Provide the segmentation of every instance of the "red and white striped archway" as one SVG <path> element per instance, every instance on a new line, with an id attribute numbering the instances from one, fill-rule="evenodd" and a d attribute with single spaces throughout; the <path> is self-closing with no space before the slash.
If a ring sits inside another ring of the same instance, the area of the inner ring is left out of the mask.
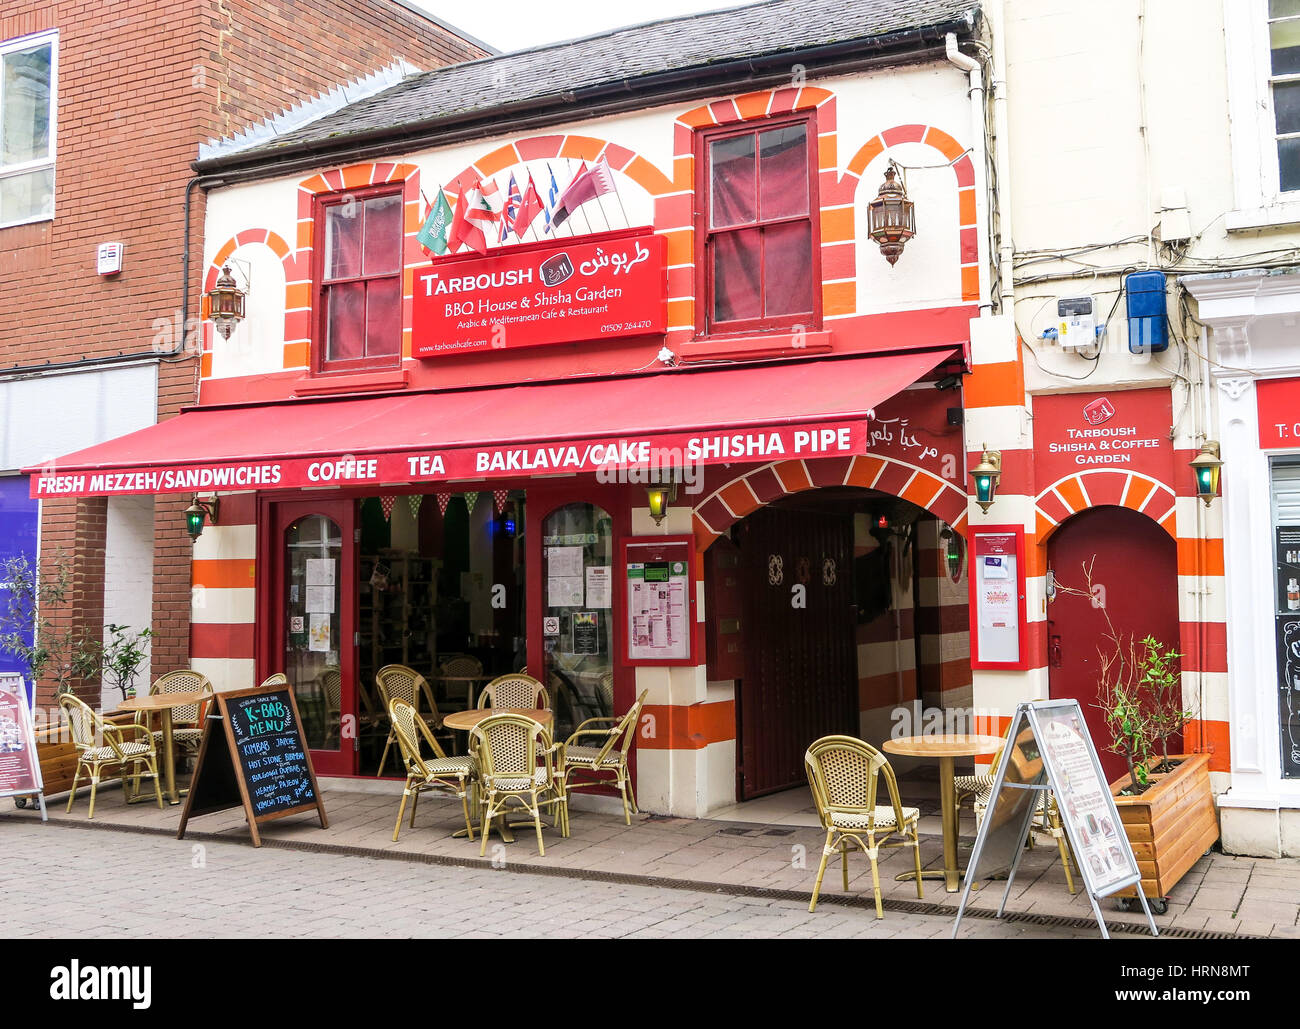
<path id="1" fill-rule="evenodd" d="M 1035 499 L 1038 543 L 1042 543 L 1070 516 L 1093 507 L 1108 505 L 1122 506 L 1142 513 L 1157 523 L 1176 539 L 1175 493 L 1168 485 L 1143 473 L 1108 470 L 1091 470 L 1064 477 L 1043 490 Z"/>
<path id="2" fill-rule="evenodd" d="M 894 458 L 875 455 L 865 455 L 852 458 L 812 460 L 787 460 L 765 464 L 739 475 L 713 490 L 694 507 L 693 526 L 698 551 L 702 553 L 734 523 L 758 508 L 792 494 L 820 487 L 851 486 L 876 490 L 900 497 L 928 511 L 963 534 L 966 528 L 967 495 L 961 488 L 923 468 Z"/>

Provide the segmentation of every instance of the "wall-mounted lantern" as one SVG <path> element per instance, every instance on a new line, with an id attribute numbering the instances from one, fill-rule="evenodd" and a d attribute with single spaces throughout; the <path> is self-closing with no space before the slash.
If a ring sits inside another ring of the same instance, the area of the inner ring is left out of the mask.
<path id="1" fill-rule="evenodd" d="M 191 504 L 185 511 L 186 527 L 191 540 L 195 541 L 202 533 L 206 519 L 214 525 L 218 524 L 218 517 L 219 499 L 215 496 L 203 502 L 195 495 Z"/>
<path id="2" fill-rule="evenodd" d="M 648 504 L 650 513 L 656 525 L 661 524 L 668 511 L 669 505 L 677 500 L 677 486 L 676 481 L 665 485 L 647 486 Z"/>
<path id="3" fill-rule="evenodd" d="M 1198 454 L 1190 463 L 1196 482 L 1196 495 L 1209 507 L 1213 499 L 1219 495 L 1220 474 L 1223 463 L 1220 456 L 1220 445 L 1218 441 L 1208 440 L 1202 444 Z"/>
<path id="4" fill-rule="evenodd" d="M 239 289 L 228 264 L 224 267 L 213 288 L 207 295 L 209 317 L 223 340 L 228 340 L 231 334 L 245 317 L 246 311 L 246 293 Z"/>
<path id="5" fill-rule="evenodd" d="M 989 449 L 984 443 L 981 462 L 969 472 L 975 489 L 976 501 L 986 514 L 994 501 L 1000 480 L 1001 466 L 1001 456 L 1000 451 Z"/>
<path id="6" fill-rule="evenodd" d="M 902 253 L 906 242 L 914 237 L 916 229 L 914 203 L 907 198 L 905 185 L 896 179 L 898 168 L 892 159 L 885 173 L 885 177 L 876 198 L 868 204 L 869 235 L 880 247 L 882 254 L 891 265 L 895 264 Z"/>

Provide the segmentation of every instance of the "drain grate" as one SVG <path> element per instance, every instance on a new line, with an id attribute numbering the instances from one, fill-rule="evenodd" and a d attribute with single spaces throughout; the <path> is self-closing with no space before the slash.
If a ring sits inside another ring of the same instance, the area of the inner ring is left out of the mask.
<path id="1" fill-rule="evenodd" d="M 263 848 L 446 867 L 644 887 L 760 899 L 792 901 L 807 905 L 811 891 L 782 889 L 671 878 L 642 874 L 508 863 L 502 868 L 494 868 L 489 859 L 385 850 L 338 844 L 263 838 Z M 1030 912 L 1009 912 L 1000 920 L 1011 923 L 1057 928 L 1097 930 L 1093 918 L 1037 914 Z M 48 827 L 175 837 L 174 830 L 156 827 L 50 821 Z M 955 918 L 954 907 L 917 900 L 885 898 L 883 909 L 900 913 Z M 1257 936 L 1160 926 L 1160 937 L 1201 940 L 1266 938 Z M 818 899 L 819 908 L 825 905 L 861 909 L 874 915 L 874 899 L 869 892 L 850 896 L 824 894 Z M 246 844 L 246 837 L 224 833 L 186 831 L 186 840 Z M 1107 929 L 1112 934 L 1150 936 L 1145 922 L 1107 921 Z M 996 920 L 995 909 L 967 908 L 964 919 Z M 31 818 L 0 813 L 0 821 L 19 821 L 33 824 Z M 714 835 L 736 835 L 754 830 L 722 831 Z"/>

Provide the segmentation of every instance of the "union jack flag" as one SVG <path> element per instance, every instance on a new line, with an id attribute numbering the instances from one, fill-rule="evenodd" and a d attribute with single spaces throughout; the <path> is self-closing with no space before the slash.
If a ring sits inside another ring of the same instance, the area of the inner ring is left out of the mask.
<path id="1" fill-rule="evenodd" d="M 500 226 L 499 243 L 505 243 L 517 216 L 522 202 L 522 195 L 515 178 L 513 171 L 510 177 L 508 190 Z"/>

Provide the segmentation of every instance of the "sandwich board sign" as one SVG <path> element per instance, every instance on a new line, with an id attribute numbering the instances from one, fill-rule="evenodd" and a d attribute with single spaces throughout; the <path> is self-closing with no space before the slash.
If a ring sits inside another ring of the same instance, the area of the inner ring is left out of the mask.
<path id="1" fill-rule="evenodd" d="M 17 673 L 0 673 L 0 798 L 36 796 L 43 821 L 47 820 L 42 778 L 26 691 L 22 677 Z"/>
<path id="2" fill-rule="evenodd" d="M 953 932 L 955 938 L 975 880 L 1005 876 L 1008 882 L 996 915 L 1002 918 L 1032 820 L 1051 791 L 1103 937 L 1109 937 L 1097 900 L 1134 885 L 1154 936 L 1158 931 L 1140 884 L 1141 874 L 1102 770 L 1077 699 L 1021 702 L 1015 712 L 987 808 L 974 845 Z"/>
<path id="3" fill-rule="evenodd" d="M 254 846 L 261 847 L 259 824 L 302 812 L 317 811 L 322 828 L 329 828 L 292 688 L 286 685 L 214 693 L 215 711 L 207 716 L 194 772 L 176 838 L 183 839 L 189 818 L 241 806 L 245 809 Z"/>

